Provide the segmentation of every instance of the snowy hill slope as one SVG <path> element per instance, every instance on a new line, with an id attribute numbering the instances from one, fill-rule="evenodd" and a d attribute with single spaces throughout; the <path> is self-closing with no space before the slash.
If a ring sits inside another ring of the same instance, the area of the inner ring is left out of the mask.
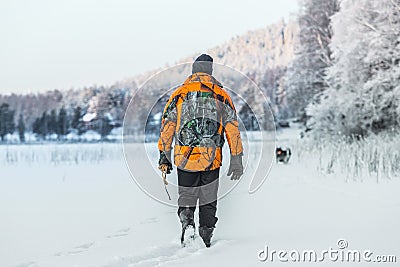
<path id="1" fill-rule="evenodd" d="M 286 22 L 283 20 L 279 22 L 260 29 L 249 31 L 242 35 L 234 37 L 230 40 L 218 46 L 209 49 L 205 52 L 213 56 L 215 62 L 232 67 L 248 75 L 261 85 L 261 81 L 268 70 L 274 69 L 280 67 L 285 68 L 293 59 L 296 46 L 298 42 L 298 34 L 299 30 L 297 22 L 292 21 Z M 192 62 L 199 54 L 195 54 L 190 57 L 184 58 L 178 62 Z"/>

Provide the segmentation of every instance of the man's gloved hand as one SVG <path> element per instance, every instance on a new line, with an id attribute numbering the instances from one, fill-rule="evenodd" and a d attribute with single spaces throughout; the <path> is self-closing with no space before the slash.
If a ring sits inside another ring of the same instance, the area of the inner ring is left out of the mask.
<path id="1" fill-rule="evenodd" d="M 242 155 L 237 155 L 235 156 L 231 155 L 230 166 L 228 171 L 227 176 L 231 176 L 231 180 L 239 180 L 240 178 L 243 174 Z"/>
<path id="2" fill-rule="evenodd" d="M 165 171 L 166 174 L 170 174 L 172 169 L 172 165 L 170 164 L 162 164 L 160 165 L 159 165 L 158 169 L 162 172 L 164 173 Z"/>
<path id="3" fill-rule="evenodd" d="M 172 165 L 170 161 L 171 155 L 171 151 L 167 152 L 163 151 L 160 151 L 159 165 L 158 169 L 165 173 L 170 174 L 173 168 L 172 169 Z"/>

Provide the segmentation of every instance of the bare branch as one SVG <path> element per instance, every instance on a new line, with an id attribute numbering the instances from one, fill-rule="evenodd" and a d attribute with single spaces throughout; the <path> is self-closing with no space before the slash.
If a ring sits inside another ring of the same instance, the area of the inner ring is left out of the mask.
<path id="1" fill-rule="evenodd" d="M 365 21 L 362 21 L 356 18 L 352 19 L 357 22 L 358 23 L 359 23 L 364 26 L 365 26 L 370 29 L 376 32 L 378 32 L 378 31 L 374 26 L 369 23 Z"/>
<path id="2" fill-rule="evenodd" d="M 395 2 L 394 0 L 390 0 L 393 5 L 400 10 L 400 5 Z"/>

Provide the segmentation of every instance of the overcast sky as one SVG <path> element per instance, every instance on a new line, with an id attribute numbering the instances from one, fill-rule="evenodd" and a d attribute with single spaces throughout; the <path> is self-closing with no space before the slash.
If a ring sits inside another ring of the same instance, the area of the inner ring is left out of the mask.
<path id="1" fill-rule="evenodd" d="M 173 63 L 184 57 L 203 52 L 209 48 L 227 41 L 231 38 L 247 31 L 264 27 L 284 17 L 288 18 L 297 11 L 298 5 L 297 0 L 242 0 L 238 1 L 228 0 L 205 0 L 199 1 L 177 0 L 6 0 L 0 0 L 0 93 L 21 92 L 35 92 L 58 88 L 63 89 L 76 88 L 97 84 L 111 84 L 116 81 L 162 66 L 166 63 Z"/>

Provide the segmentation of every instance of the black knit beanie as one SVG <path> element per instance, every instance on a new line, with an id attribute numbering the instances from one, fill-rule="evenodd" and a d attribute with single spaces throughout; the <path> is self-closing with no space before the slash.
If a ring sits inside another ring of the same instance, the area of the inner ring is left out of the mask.
<path id="1" fill-rule="evenodd" d="M 208 73 L 206 74 L 212 75 L 213 69 L 213 58 L 210 56 L 206 54 L 202 54 L 195 60 L 192 66 L 192 74 L 199 72 Z"/>

